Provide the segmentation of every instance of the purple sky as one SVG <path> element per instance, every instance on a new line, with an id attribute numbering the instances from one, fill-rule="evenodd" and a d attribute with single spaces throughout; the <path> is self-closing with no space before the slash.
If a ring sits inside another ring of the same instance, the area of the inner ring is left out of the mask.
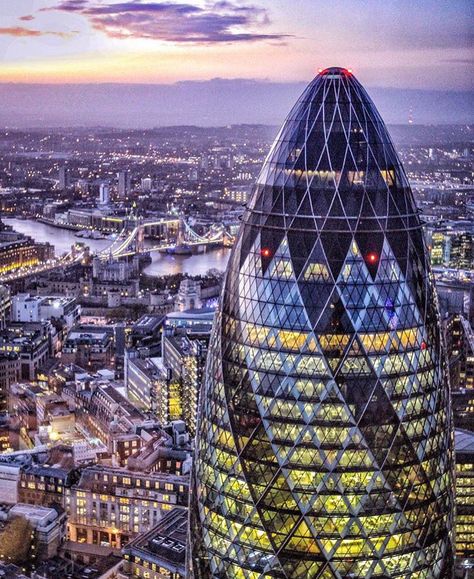
<path id="1" fill-rule="evenodd" d="M 5 0 L 0 3 L 0 124 L 10 126 L 77 124 L 116 124 L 120 126 L 155 126 L 161 124 L 186 123 L 279 122 L 304 85 L 321 69 L 332 65 L 350 68 L 368 89 L 389 122 L 406 122 L 411 107 L 416 122 L 472 122 L 474 4 L 469 0 L 169 0 Z M 30 85 L 59 84 L 64 87 L 34 86 Z M 137 85 L 127 89 L 123 84 Z"/>

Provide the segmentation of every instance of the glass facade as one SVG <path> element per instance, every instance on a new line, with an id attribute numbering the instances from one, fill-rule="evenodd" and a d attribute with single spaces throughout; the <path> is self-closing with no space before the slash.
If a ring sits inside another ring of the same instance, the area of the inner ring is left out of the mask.
<path id="1" fill-rule="evenodd" d="M 229 263 L 219 311 L 213 331 L 201 399 L 191 505 L 192 566 L 195 578 L 240 578 L 451 577 L 453 562 L 453 450 L 448 381 L 435 292 L 420 221 L 409 185 L 384 123 L 364 89 L 348 70 L 333 68 L 321 72 L 304 92 L 288 116 L 266 160 L 244 216 L 240 232 Z"/>

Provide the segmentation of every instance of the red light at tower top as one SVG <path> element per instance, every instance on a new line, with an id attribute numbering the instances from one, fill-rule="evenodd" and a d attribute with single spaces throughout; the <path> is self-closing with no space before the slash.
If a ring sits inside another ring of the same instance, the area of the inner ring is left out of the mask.
<path id="1" fill-rule="evenodd" d="M 376 264 L 378 261 L 378 254 L 374 252 L 369 252 L 366 257 L 366 261 L 370 264 Z"/>
<path id="2" fill-rule="evenodd" d="M 350 76 L 354 73 L 353 72 L 352 68 L 334 67 L 330 67 L 326 68 L 318 68 L 317 70 L 319 74 L 327 75 L 346 76 Z"/>
<path id="3" fill-rule="evenodd" d="M 263 248 L 262 247 L 261 252 L 262 257 L 266 257 L 267 258 L 271 257 L 272 254 L 270 249 L 268 248 Z"/>

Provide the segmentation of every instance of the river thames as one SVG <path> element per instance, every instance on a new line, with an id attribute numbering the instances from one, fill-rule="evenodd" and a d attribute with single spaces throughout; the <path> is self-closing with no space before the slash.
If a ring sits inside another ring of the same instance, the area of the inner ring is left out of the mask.
<path id="1" fill-rule="evenodd" d="M 177 256 L 161 254 L 157 252 L 151 252 L 152 263 L 144 269 L 144 273 L 153 276 L 159 276 L 180 273 L 192 275 L 202 275 L 207 273 L 210 269 L 225 270 L 230 254 L 230 248 L 218 248 L 205 253 L 188 256 Z M 100 251 L 111 244 L 111 240 L 102 240 L 84 239 L 75 235 L 74 231 L 58 228 L 32 220 L 10 219 L 4 218 L 4 223 L 10 225 L 17 231 L 31 237 L 38 242 L 48 242 L 54 245 L 57 257 L 68 251 L 75 242 L 83 242 L 90 247 L 92 252 Z"/>

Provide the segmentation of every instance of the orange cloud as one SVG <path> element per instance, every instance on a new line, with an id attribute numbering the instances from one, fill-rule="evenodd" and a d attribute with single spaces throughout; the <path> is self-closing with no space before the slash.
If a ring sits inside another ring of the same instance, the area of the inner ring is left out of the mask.
<path id="1" fill-rule="evenodd" d="M 42 31 L 28 28 L 20 26 L 16 26 L 12 27 L 0 27 L 0 35 L 4 35 L 18 37 L 38 37 L 48 35 L 52 35 L 57 36 L 62 38 L 66 38 L 70 36 L 70 34 L 61 32 L 49 31 Z"/>

